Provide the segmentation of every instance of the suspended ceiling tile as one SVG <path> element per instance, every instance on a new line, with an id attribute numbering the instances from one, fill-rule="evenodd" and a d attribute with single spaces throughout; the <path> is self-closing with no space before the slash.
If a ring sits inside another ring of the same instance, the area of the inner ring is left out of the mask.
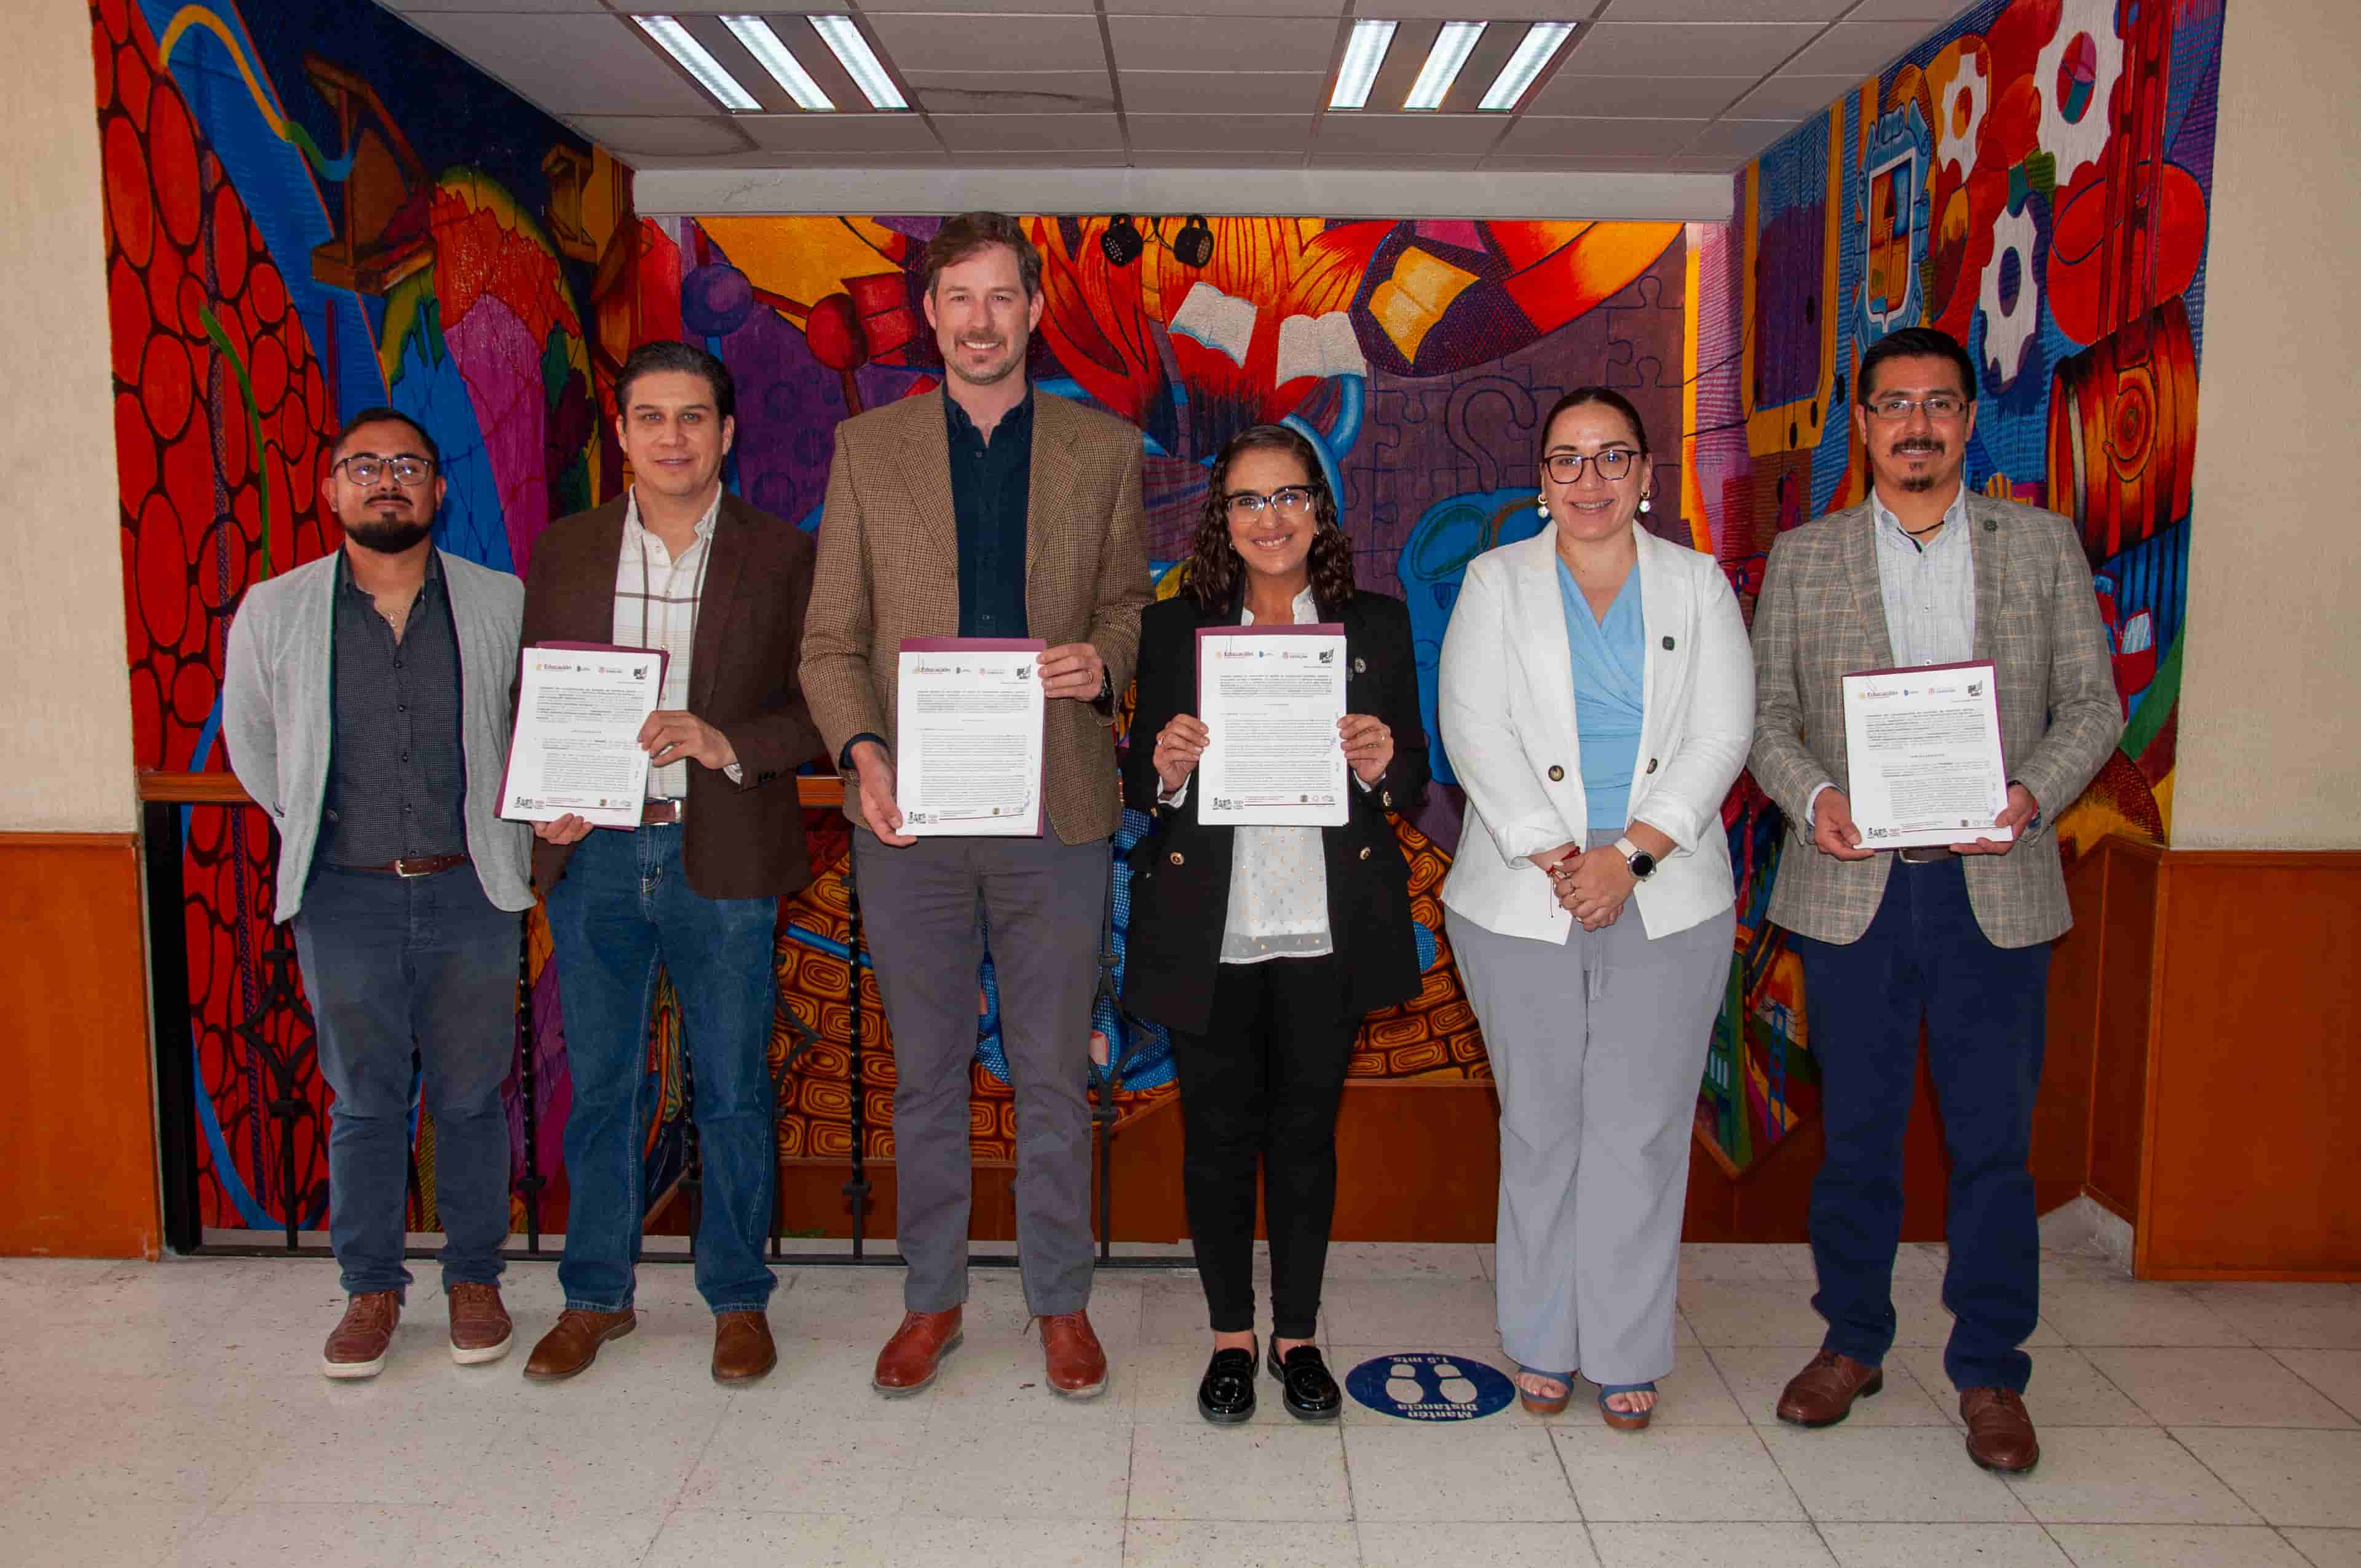
<path id="1" fill-rule="evenodd" d="M 461 10 L 476 12 L 559 13 L 565 12 L 597 13 L 605 9 L 600 0 L 378 0 L 380 5 L 398 14 L 423 12 Z"/>
<path id="2" fill-rule="evenodd" d="M 957 155 L 969 151 L 993 149 L 1053 152 L 1065 148 L 1100 149 L 1123 147 L 1123 137 L 1119 123 L 1114 115 L 1038 114 L 962 114 L 930 115 L 945 144 Z"/>
<path id="3" fill-rule="evenodd" d="M 857 7 L 866 16 L 891 13 L 983 13 L 1019 11 L 1031 14 L 1091 14 L 1095 10 L 1092 0 L 1020 0 L 1020 4 L 1011 4 L 1011 0 L 868 0 Z M 840 4 L 813 5 L 815 9 L 843 11 L 854 8 L 852 0 L 843 0 Z"/>
<path id="4" fill-rule="evenodd" d="M 1648 119 L 1631 117 L 1538 116 L 1529 114 L 1520 118 L 1496 149 L 1499 154 L 1603 158 L 1666 157 L 1684 152 L 1710 122 L 1703 119 L 1677 118 Z"/>
<path id="5" fill-rule="evenodd" d="M 941 152 L 941 144 L 919 116 L 906 114 L 835 113 L 797 113 L 790 114 L 738 115 L 730 123 L 745 131 L 759 148 L 780 153 L 838 153 Z"/>
<path id="6" fill-rule="evenodd" d="M 1145 71 L 1126 69 L 1118 77 L 1125 113 L 1195 114 L 1312 113 L 1321 105 L 1326 78 L 1323 72 L 1279 72 Z"/>
<path id="7" fill-rule="evenodd" d="M 723 156 L 752 150 L 751 139 L 728 117 L 578 115 L 568 116 L 568 124 L 592 141 L 627 160 L 650 155 L 677 157 Z"/>
<path id="8" fill-rule="evenodd" d="M 966 168 L 1126 168 L 1129 157 L 1120 147 L 1112 148 L 1038 150 L 998 148 L 985 148 L 953 152 L 951 162 Z"/>
<path id="9" fill-rule="evenodd" d="M 1587 21 L 1596 7 L 1596 0 L 1364 0 L 1355 8 L 1357 16 L 1400 19 L 1488 19 L 1520 27 L 1532 20 Z M 1297 0 L 1277 0 L 1291 10 Z"/>
<path id="10" fill-rule="evenodd" d="M 1020 72 L 907 72 L 905 76 L 919 107 L 932 113 L 1112 113 L 1115 108 L 1114 91 L 1104 68 L 1093 71 Z"/>
<path id="11" fill-rule="evenodd" d="M 1728 110 L 1731 118 L 1766 120 L 1800 120 L 1817 115 L 1861 85 L 1861 77 L 1855 75 L 1781 74 L 1766 81 Z"/>
<path id="12" fill-rule="evenodd" d="M 1855 0 L 1613 0 L 1602 20 L 1619 22 L 1827 22 L 1843 15 Z"/>
<path id="13" fill-rule="evenodd" d="M 1834 26 L 1793 60 L 1788 69 L 1799 73 L 1851 74 L 1857 78 L 1876 72 L 1924 39 L 1928 30 L 1926 24 L 1915 21 L 1846 22 Z"/>
<path id="14" fill-rule="evenodd" d="M 1357 169 L 1376 172 L 1391 170 L 1398 166 L 1398 159 L 1382 153 L 1352 151 L 1323 153 L 1315 150 L 1310 160 L 1312 167 L 1336 169 Z M 1483 162 L 1480 154 L 1458 155 L 1420 155 L 1417 166 L 1421 171 L 1439 170 L 1475 170 Z"/>
<path id="15" fill-rule="evenodd" d="M 1696 140 L 1679 150 L 1682 157 L 1727 159 L 1734 165 L 1754 159 L 1777 141 L 1796 130 L 1795 125 L 1788 121 L 1721 120 L 1708 127 Z"/>
<path id="16" fill-rule="evenodd" d="M 1322 116 L 1312 148 L 1315 157 L 1378 153 L 1422 164 L 1432 156 L 1477 156 L 1491 149 L 1510 122 L 1506 115 L 1379 114 L 1332 112 Z"/>
<path id="17" fill-rule="evenodd" d="M 1763 76 L 1778 67 L 1791 55 L 1823 30 L 1813 23 L 1736 23 L 1668 24 L 1609 22 L 1577 31 L 1576 45 L 1560 70 L 1587 75 L 1615 74 L 1680 76 Z"/>
<path id="18" fill-rule="evenodd" d="M 605 0 L 613 10 L 628 14 L 673 14 L 686 16 L 730 13 L 776 16 L 818 13 L 846 13 L 850 8 L 848 0 Z"/>
<path id="19" fill-rule="evenodd" d="M 1643 172 L 1664 168 L 1670 160 L 1636 156 L 1621 157 L 1600 157 L 1593 156 L 1556 157 L 1525 154 L 1495 153 L 1483 159 L 1482 169 L 1487 172 Z"/>
<path id="20" fill-rule="evenodd" d="M 1104 10 L 1110 16 L 1243 16 L 1267 17 L 1276 13 L 1301 16 L 1342 15 L 1345 0 L 1106 0 Z M 1389 0 L 1379 8 L 1389 16 L 1403 15 L 1398 0 Z M 1451 0 L 1464 5 L 1466 0 Z"/>
<path id="21" fill-rule="evenodd" d="M 1166 163 L 1182 161 L 1187 152 L 1201 150 L 1258 152 L 1301 157 L 1307 148 L 1313 121 L 1311 115 L 1163 115 L 1130 113 L 1126 115 L 1132 148 L 1147 160 Z"/>
<path id="22" fill-rule="evenodd" d="M 1949 21 L 1972 8 L 1978 0 L 1862 0 L 1862 4 L 1848 19 L 1857 21 L 1905 20 L 1930 24 Z"/>
<path id="23" fill-rule="evenodd" d="M 1341 22 L 1328 17 L 1222 17 L 1216 22 L 1201 17 L 1122 16 L 1106 18 L 1116 63 L 1126 73 L 1135 70 L 1225 71 L 1249 61 L 1262 71 L 1326 73 L 1336 52 Z"/>
<path id="24" fill-rule="evenodd" d="M 1560 71 L 1526 105 L 1525 114 L 1596 116 L 1631 115 L 1650 117 L 1709 117 L 1722 112 L 1755 83 L 1756 77 L 1574 75 Z"/>
<path id="25" fill-rule="evenodd" d="M 905 71 L 1055 71 L 1104 69 L 1105 53 L 1096 16 L 1089 16 L 1032 15 L 967 16 L 936 13 L 866 12 L 864 16 L 894 64 Z"/>
<path id="26" fill-rule="evenodd" d="M 612 15 L 431 12 L 411 15 L 407 20 L 551 114 L 692 115 L 715 113 L 717 108 L 639 36 L 636 26 Z"/>

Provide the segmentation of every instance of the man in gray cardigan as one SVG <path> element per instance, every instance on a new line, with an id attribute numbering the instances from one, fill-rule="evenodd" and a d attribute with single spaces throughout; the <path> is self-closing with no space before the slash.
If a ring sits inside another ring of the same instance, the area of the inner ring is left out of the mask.
<path id="1" fill-rule="evenodd" d="M 533 904 L 527 873 L 529 828 L 499 818 L 524 594 L 518 578 L 436 551 L 430 532 L 445 490 L 433 438 L 408 417 L 382 407 L 359 413 L 340 435 L 320 492 L 345 533 L 341 550 L 249 588 L 228 631 L 223 726 L 233 771 L 280 832 L 276 918 L 292 923 L 323 1075 L 335 1095 L 329 1152 L 332 1242 L 350 1300 L 323 1354 L 328 1377 L 371 1377 L 381 1369 L 411 1277 L 402 1265 L 413 1050 L 422 1069 L 422 1102 L 437 1128 L 437 1205 L 447 1242 L 441 1255 L 454 1361 L 467 1365 L 500 1359 L 512 1337 L 498 1286 L 509 1212 L 509 1132 L 500 1089 L 511 1068 L 521 913 Z"/>

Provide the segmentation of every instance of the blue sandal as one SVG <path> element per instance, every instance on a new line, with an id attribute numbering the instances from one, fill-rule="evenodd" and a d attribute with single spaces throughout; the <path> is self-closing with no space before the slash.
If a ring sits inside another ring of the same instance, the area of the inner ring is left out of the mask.
<path id="1" fill-rule="evenodd" d="M 1642 1392 L 1657 1393 L 1653 1380 L 1630 1385 L 1600 1385 L 1598 1397 L 1598 1409 L 1606 1424 L 1611 1428 L 1621 1431 L 1637 1431 L 1645 1429 L 1651 1422 L 1653 1407 L 1639 1411 L 1620 1410 L 1608 1404 L 1609 1396 Z"/>
<path id="2" fill-rule="evenodd" d="M 1552 1417 L 1563 1412 L 1570 1399 L 1575 1374 L 1571 1371 L 1563 1374 L 1546 1371 L 1518 1364 L 1519 1377 L 1531 1376 L 1564 1385 L 1565 1391 L 1553 1398 L 1538 1397 L 1529 1392 L 1521 1380 L 1517 1385 L 1520 1402 L 1526 1410 L 1538 1416 Z"/>

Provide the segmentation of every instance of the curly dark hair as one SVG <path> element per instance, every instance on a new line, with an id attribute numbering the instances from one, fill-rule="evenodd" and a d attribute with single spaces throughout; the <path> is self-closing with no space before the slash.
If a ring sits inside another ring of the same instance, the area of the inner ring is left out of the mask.
<path id="1" fill-rule="evenodd" d="M 1183 566 L 1183 585 L 1209 609 L 1237 603 L 1243 589 L 1242 563 L 1231 543 L 1227 517 L 1228 473 L 1233 462 L 1246 452 L 1279 452 L 1296 459 L 1307 475 L 1314 498 L 1315 530 L 1308 558 L 1309 577 L 1315 599 L 1324 615 L 1350 600 L 1354 592 L 1352 549 L 1341 527 L 1336 503 L 1313 445 L 1301 433 L 1282 424 L 1255 424 L 1229 440 L 1215 461 L 1192 554 Z"/>

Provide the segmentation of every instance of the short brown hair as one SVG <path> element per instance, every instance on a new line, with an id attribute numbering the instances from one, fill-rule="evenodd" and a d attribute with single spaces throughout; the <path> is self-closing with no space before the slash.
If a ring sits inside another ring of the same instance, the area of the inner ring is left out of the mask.
<path id="1" fill-rule="evenodd" d="M 1041 257 L 1015 217 L 993 212 L 970 212 L 948 219 L 928 245 L 924 254 L 924 291 L 931 298 L 939 274 L 948 267 L 966 259 L 983 249 L 995 245 L 1008 247 L 1016 256 L 1024 289 L 1028 299 L 1039 294 Z"/>

